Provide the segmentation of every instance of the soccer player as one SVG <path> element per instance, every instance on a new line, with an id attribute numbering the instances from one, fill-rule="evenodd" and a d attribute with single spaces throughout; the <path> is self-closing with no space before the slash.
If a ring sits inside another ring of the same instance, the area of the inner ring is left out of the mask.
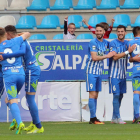
<path id="1" fill-rule="evenodd" d="M 76 37 L 74 33 L 75 33 L 75 28 L 76 30 L 75 25 L 74 23 L 69 23 L 71 24 L 67 25 L 68 23 L 67 24 L 68 20 L 68 16 L 66 16 L 64 20 L 64 31 L 63 36 L 64 40 L 72 39 L 76 39 Z"/>
<path id="2" fill-rule="evenodd" d="M 139 109 L 140 97 L 140 27 L 138 26 L 133 28 L 133 33 L 135 38 L 128 43 L 131 45 L 136 44 L 136 48 L 131 54 L 131 56 L 129 60 L 131 62 L 133 62 L 133 73 L 132 78 L 133 94 L 134 92 L 133 96 L 133 100 L 134 112 L 134 118 L 133 123 L 140 123 Z"/>
<path id="3" fill-rule="evenodd" d="M 22 87 L 24 83 L 25 75 L 22 64 L 22 59 L 21 57 L 17 57 L 17 58 L 14 57 L 10 59 L 5 59 L 5 60 L 0 62 L 2 65 L 3 78 L 4 84 L 6 91 L 8 100 L 10 104 L 9 105 L 12 116 L 14 117 L 18 125 L 17 128 L 16 134 L 21 134 L 22 131 L 25 126 L 21 119 L 20 112 L 18 105 L 18 98 L 17 94 L 20 90 Z M 25 47 L 23 43 L 23 40 L 27 39 L 30 35 L 31 34 L 27 32 L 22 35 L 21 37 L 17 37 L 9 41 L 7 38 L 6 33 L 4 28 L 0 28 L 0 52 L 6 53 L 10 53 L 15 52 L 15 51 L 20 49 L 20 45 L 24 50 L 24 54 L 25 52 Z"/>
<path id="4" fill-rule="evenodd" d="M 25 39 L 26 51 L 26 52 L 27 53 L 23 54 L 21 50 L 18 51 L 14 53 L 10 54 L 2 54 L 3 58 L 4 59 L 21 56 L 22 55 L 24 55 L 23 57 L 25 65 L 25 86 L 26 96 L 27 102 L 29 106 L 29 110 L 32 117 L 33 122 L 31 122 L 30 126 L 24 129 L 25 131 L 29 131 L 26 133 L 43 133 L 44 131 L 44 129 L 41 124 L 39 117 L 38 109 L 35 100 L 35 95 L 37 88 L 37 86 L 41 71 L 36 60 L 36 58 L 30 45 L 29 42 L 28 43 Z M 5 31 L 6 29 L 8 39 L 11 39 L 17 37 L 18 35 L 15 27 L 11 25 L 9 25 L 5 27 Z M 14 128 L 16 124 L 15 120 L 13 120 L 13 123 L 11 125 L 11 129 L 13 129 Z"/>
<path id="5" fill-rule="evenodd" d="M 105 33 L 103 37 L 103 38 L 107 38 L 105 39 L 109 38 L 109 36 L 112 30 L 113 26 L 113 25 L 115 21 L 113 18 L 111 21 L 112 22 L 110 26 L 106 23 L 104 22 L 99 23 L 102 24 L 103 28 L 104 26 Z M 94 28 L 88 24 L 86 20 L 84 19 L 83 18 L 83 23 L 87 25 L 89 30 L 94 34 L 95 34 L 95 28 Z"/>
<path id="6" fill-rule="evenodd" d="M 104 124 L 104 123 L 98 120 L 96 116 L 96 112 L 97 100 L 99 91 L 101 91 L 101 84 L 102 80 L 101 75 L 102 77 L 103 61 L 104 59 L 112 57 L 114 54 L 114 52 L 111 52 L 106 55 L 105 54 L 107 50 L 108 44 L 108 42 L 104 39 L 103 38 L 105 32 L 104 28 L 101 24 L 97 24 L 96 26 L 96 30 L 95 32 L 96 38 L 91 40 L 88 47 L 88 58 L 86 64 L 86 75 L 87 73 L 86 86 L 87 90 L 89 93 L 89 103 L 88 103 L 90 111 L 90 120 L 89 124 Z"/>
<path id="7" fill-rule="evenodd" d="M 0 101 L 3 94 L 4 90 L 3 78 L 2 67 L 2 66 L 0 64 Z"/>
<path id="8" fill-rule="evenodd" d="M 127 123 L 123 121 L 120 116 L 120 111 L 119 111 L 121 104 L 122 99 L 123 97 L 123 93 L 126 93 L 126 76 L 127 66 L 128 54 L 132 52 L 134 50 L 135 46 L 134 44 L 131 48 L 130 45 L 128 48 L 128 41 L 123 39 L 125 39 L 126 29 L 126 27 L 122 25 L 119 25 L 117 28 L 117 34 L 118 38 L 111 41 L 109 46 L 110 50 L 110 52 L 114 52 L 113 51 L 116 53 L 113 57 L 109 59 L 109 92 L 112 93 L 113 93 L 113 114 L 111 123 L 125 124 Z"/>

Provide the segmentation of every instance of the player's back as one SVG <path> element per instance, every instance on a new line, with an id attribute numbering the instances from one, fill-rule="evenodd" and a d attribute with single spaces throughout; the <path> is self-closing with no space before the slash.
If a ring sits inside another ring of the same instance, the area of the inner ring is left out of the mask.
<path id="1" fill-rule="evenodd" d="M 140 37 L 135 37 L 133 40 L 129 41 L 130 46 L 133 46 L 131 45 L 136 44 L 136 48 L 131 54 L 132 58 L 133 57 L 139 54 L 140 54 Z M 140 64 L 140 63 L 135 61 L 132 63 L 136 64 Z"/>
<path id="2" fill-rule="evenodd" d="M 26 52 L 23 58 L 24 59 L 25 67 L 27 68 L 28 67 L 32 67 L 32 64 L 36 62 L 36 58 L 33 51 L 29 42 L 25 40 L 24 43 L 25 41 L 26 47 Z"/>
<path id="3" fill-rule="evenodd" d="M 22 67 L 22 58 L 20 57 L 12 57 L 10 60 L 9 58 L 0 62 L 2 64 L 2 68 L 3 74 L 24 74 L 23 70 L 21 69 Z M 0 46 L 0 52 L 9 53 L 13 53 L 20 49 L 20 46 L 23 41 L 22 37 L 17 37 L 15 38 L 10 40 L 6 40 L 1 43 Z"/>
<path id="4" fill-rule="evenodd" d="M 130 46 L 133 46 L 131 45 L 136 44 L 136 48 L 135 49 L 131 54 L 132 57 L 134 57 L 139 54 L 140 54 L 140 37 L 135 37 L 133 40 L 129 41 Z M 133 64 L 134 64 L 133 67 L 133 77 L 140 77 L 140 62 L 134 61 Z"/>

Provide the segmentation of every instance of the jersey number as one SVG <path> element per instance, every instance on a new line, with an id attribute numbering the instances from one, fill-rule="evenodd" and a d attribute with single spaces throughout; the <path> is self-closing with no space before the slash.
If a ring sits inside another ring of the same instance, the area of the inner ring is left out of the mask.
<path id="1" fill-rule="evenodd" d="M 10 58 L 12 59 L 7 58 L 7 62 L 10 64 L 14 63 L 15 61 L 15 57 Z M 8 48 L 4 50 L 4 53 L 12 53 L 14 52 L 10 49 Z"/>
<path id="2" fill-rule="evenodd" d="M 135 50 L 132 52 L 135 54 L 139 54 L 140 52 L 140 46 L 138 45 L 137 45 Z"/>

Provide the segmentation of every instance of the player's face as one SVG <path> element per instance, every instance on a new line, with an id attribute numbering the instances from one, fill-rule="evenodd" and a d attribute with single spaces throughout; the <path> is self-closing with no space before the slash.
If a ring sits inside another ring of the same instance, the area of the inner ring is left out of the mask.
<path id="1" fill-rule="evenodd" d="M 103 28 L 99 27 L 96 27 L 95 36 L 96 34 L 97 39 L 102 39 L 103 37 L 105 32 Z"/>
<path id="2" fill-rule="evenodd" d="M 117 35 L 119 40 L 124 40 L 126 32 L 125 32 L 124 28 L 118 28 L 117 31 Z"/>
<path id="3" fill-rule="evenodd" d="M 10 32 L 7 32 L 7 39 L 9 40 L 16 37 L 15 35 Z"/>
<path id="4" fill-rule="evenodd" d="M 70 34 L 74 34 L 74 33 L 76 29 L 74 25 L 69 25 L 68 28 L 68 30 Z"/>

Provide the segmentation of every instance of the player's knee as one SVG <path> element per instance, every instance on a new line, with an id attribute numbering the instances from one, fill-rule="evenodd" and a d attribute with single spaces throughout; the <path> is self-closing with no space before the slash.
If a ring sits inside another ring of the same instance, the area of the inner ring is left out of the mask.
<path id="1" fill-rule="evenodd" d="M 31 95 L 35 95 L 35 92 L 26 92 L 26 94 Z"/>
<path id="2" fill-rule="evenodd" d="M 92 98 L 97 99 L 98 97 L 98 93 L 96 92 L 89 92 L 89 98 Z"/>

